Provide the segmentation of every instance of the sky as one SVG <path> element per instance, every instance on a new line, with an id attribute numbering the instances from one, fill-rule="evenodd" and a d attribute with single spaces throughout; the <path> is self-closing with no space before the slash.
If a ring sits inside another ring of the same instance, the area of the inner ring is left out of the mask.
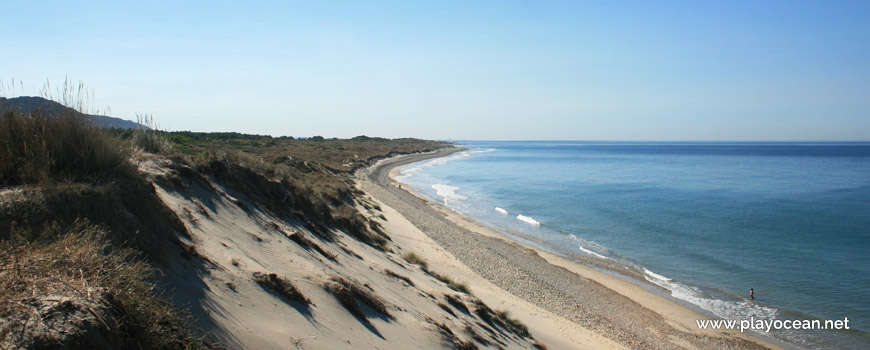
<path id="1" fill-rule="evenodd" d="M 47 81 L 54 97 L 65 80 L 85 83 L 90 107 L 129 120 L 148 113 L 163 130 L 226 131 L 283 136 L 353 137 L 358 135 L 455 140 L 870 140 L 870 2 L 866 1 L 440 1 L 168 1 L 73 2 L 69 1 L 5 1 L 0 4 L 3 54 L 0 58 L 0 96 L 39 95 Z"/>

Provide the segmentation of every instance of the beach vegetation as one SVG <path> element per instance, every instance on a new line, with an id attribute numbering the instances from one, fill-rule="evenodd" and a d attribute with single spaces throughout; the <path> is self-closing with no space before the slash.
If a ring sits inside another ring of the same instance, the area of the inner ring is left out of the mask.
<path id="1" fill-rule="evenodd" d="M 434 326 L 442 337 L 444 343 L 452 349 L 459 350 L 475 350 L 480 348 L 471 340 L 463 340 L 456 335 L 449 327 L 427 316 L 425 320 Z"/>
<path id="2" fill-rule="evenodd" d="M 363 304 L 364 305 L 381 314 L 388 317 L 392 317 L 387 308 L 386 304 L 378 297 L 373 292 L 367 285 L 365 287 L 355 282 L 351 282 L 340 277 L 332 277 L 324 286 L 325 290 L 334 296 L 345 309 L 361 320 L 365 320 L 368 318 L 362 308 Z"/>
<path id="3" fill-rule="evenodd" d="M 147 115 L 137 116 L 137 123 L 138 127 L 132 131 L 132 142 L 134 146 L 145 152 L 157 154 L 167 153 L 172 147 L 166 133 L 159 130 L 153 116 Z"/>
<path id="4" fill-rule="evenodd" d="M 532 346 L 537 350 L 546 350 L 548 349 L 547 346 L 537 341 L 533 341 Z"/>
<path id="5" fill-rule="evenodd" d="M 288 300 L 297 302 L 305 305 L 310 304 L 310 300 L 304 296 L 294 284 L 287 278 L 278 275 L 274 273 L 269 273 L 255 272 L 253 275 L 254 281 L 264 288 L 275 293 Z"/>
<path id="6" fill-rule="evenodd" d="M 0 348 L 65 348 L 78 344 L 107 344 L 111 347 L 145 349 L 202 349 L 206 345 L 202 340 L 192 335 L 193 320 L 169 302 L 154 294 L 154 285 L 147 280 L 155 271 L 131 249 L 119 249 L 108 243 L 106 230 L 83 222 L 63 230 L 57 224 L 39 237 L 55 237 L 51 240 L 31 241 L 25 229 L 16 230 L 11 238 L 0 242 Z"/>
<path id="7" fill-rule="evenodd" d="M 428 271 L 428 265 L 426 261 L 414 253 L 413 252 L 409 252 L 402 256 L 408 262 L 412 264 L 417 265 L 422 269 L 425 271 Z"/>
<path id="8" fill-rule="evenodd" d="M 10 342 L 16 347 L 66 347 L 84 342 L 108 342 L 122 348 L 203 348 L 204 342 L 192 335 L 196 331 L 185 313 L 160 296 L 149 279 L 154 275 L 150 263 L 166 257 L 166 247 L 179 244 L 174 232 L 185 235 L 186 230 L 170 217 L 166 217 L 151 185 L 145 182 L 130 159 L 133 153 L 129 144 L 97 128 L 92 119 L 80 112 L 81 104 L 73 102 L 79 110 L 55 104 L 58 108 L 36 109 L 24 112 L 0 105 L 0 188 L 8 188 L 0 205 L 0 315 L 0 342 Z M 57 310 L 62 313 L 42 313 L 38 310 Z M 65 101 L 72 101 L 69 93 L 64 91 Z M 58 322 L 65 317 L 77 322 Z M 181 249 L 182 254 L 196 251 Z"/>
<path id="9" fill-rule="evenodd" d="M 422 258 L 412 252 L 404 254 L 403 258 L 410 263 L 417 265 L 425 272 L 436 279 L 446 284 L 450 288 L 456 291 L 468 294 L 470 295 L 471 293 L 466 284 L 457 282 L 447 275 L 438 273 L 430 270 L 427 262 Z"/>
<path id="10" fill-rule="evenodd" d="M 440 281 L 444 283 L 450 288 L 455 291 L 464 293 L 470 295 L 471 293 L 466 284 L 457 282 L 448 276 L 443 274 L 435 273 L 429 273 L 434 277 Z"/>
<path id="11" fill-rule="evenodd" d="M 388 269 L 384 269 L 386 270 L 384 271 L 386 275 L 399 280 L 403 281 L 409 285 L 412 286 L 416 285 L 408 278 L 408 277 L 400 275 L 393 271 Z"/>
<path id="12" fill-rule="evenodd" d="M 481 301 L 477 300 L 475 303 L 475 308 L 474 313 L 491 326 L 508 330 L 517 335 L 526 338 L 531 338 L 531 335 L 528 330 L 527 326 L 522 323 L 518 320 L 511 318 L 509 312 L 505 310 L 495 312 L 491 308 Z"/>
<path id="13" fill-rule="evenodd" d="M 452 306 L 458 310 L 466 314 L 470 314 L 468 308 L 462 300 L 457 296 L 456 296 L 449 294 L 444 294 L 444 296 L 447 302 Z"/>
<path id="14" fill-rule="evenodd" d="M 306 250 L 314 250 L 322 256 L 332 261 L 336 261 L 337 256 L 336 255 L 325 250 L 319 245 L 312 241 L 308 239 L 300 232 L 296 231 L 285 235 L 292 241 L 301 247 Z"/>
<path id="15" fill-rule="evenodd" d="M 55 115 L 51 115 L 41 110 L 25 115 L 10 110 L 0 113 L 0 186 L 37 185 L 47 187 L 55 183 L 77 182 L 96 183 L 106 183 L 118 177 L 130 174 L 134 169 L 128 161 L 129 150 L 120 143 L 105 136 L 93 127 L 89 121 L 80 115 L 68 111 Z"/>
<path id="16" fill-rule="evenodd" d="M 482 336 L 469 324 L 465 324 L 464 329 L 465 331 L 471 338 L 473 340 L 484 345 L 489 345 L 490 343 L 487 339 Z"/>

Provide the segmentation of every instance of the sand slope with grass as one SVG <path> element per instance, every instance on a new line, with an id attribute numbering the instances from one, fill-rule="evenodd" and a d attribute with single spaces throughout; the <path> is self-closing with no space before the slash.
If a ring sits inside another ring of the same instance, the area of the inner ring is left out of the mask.
<path id="1" fill-rule="evenodd" d="M 453 266 L 425 263 L 425 259 L 436 259 L 437 246 L 390 208 L 364 198 L 367 203 L 358 207 L 390 241 L 383 249 L 363 242 L 338 230 L 323 230 L 298 219 L 278 218 L 253 200 L 253 194 L 239 191 L 213 177 L 180 176 L 174 181 L 163 181 L 179 172 L 169 160 L 154 156 L 139 163 L 140 170 L 153 178 L 159 196 L 183 221 L 190 234 L 188 254 L 170 264 L 162 281 L 171 297 L 199 318 L 199 325 L 213 337 L 212 343 L 230 348 L 283 349 L 379 349 L 494 348 L 517 349 L 543 348 L 513 316 L 500 312 L 503 304 L 489 306 L 476 296 L 463 292 L 465 280 L 474 278 Z"/>

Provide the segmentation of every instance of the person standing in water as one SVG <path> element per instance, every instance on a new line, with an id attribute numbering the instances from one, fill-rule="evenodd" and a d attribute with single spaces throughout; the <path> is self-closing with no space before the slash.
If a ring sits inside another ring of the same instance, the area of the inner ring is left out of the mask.
<path id="1" fill-rule="evenodd" d="M 754 300 L 754 289 L 752 288 L 750 288 L 750 299 L 753 300 Z"/>

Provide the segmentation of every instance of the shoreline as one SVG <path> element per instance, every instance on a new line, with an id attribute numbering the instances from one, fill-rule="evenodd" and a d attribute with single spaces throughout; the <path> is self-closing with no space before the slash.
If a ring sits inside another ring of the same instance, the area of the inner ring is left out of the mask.
<path id="1" fill-rule="evenodd" d="M 734 330 L 699 330 L 694 320 L 709 319 L 689 308 L 645 289 L 641 286 L 533 246 L 518 242 L 471 219 L 424 198 L 408 188 L 400 188 L 394 178 L 402 166 L 427 159 L 447 156 L 465 149 L 451 148 L 424 154 L 405 155 L 382 160 L 358 173 L 364 190 L 375 198 L 394 209 L 481 278 L 507 293 L 609 341 L 626 347 L 699 349 L 704 348 L 764 348 L 779 349 L 784 347 L 767 339 Z M 469 284 L 476 293 L 478 281 Z M 533 332 L 539 327 L 529 324 Z"/>

